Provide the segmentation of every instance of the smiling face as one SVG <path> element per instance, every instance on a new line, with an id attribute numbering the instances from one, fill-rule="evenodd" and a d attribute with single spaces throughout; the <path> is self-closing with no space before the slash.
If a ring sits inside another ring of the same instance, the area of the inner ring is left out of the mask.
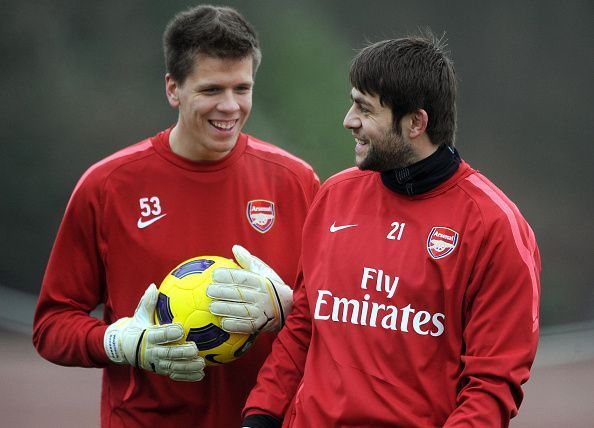
<path id="1" fill-rule="evenodd" d="M 343 126 L 351 131 L 356 143 L 355 152 L 356 165 L 363 170 L 383 171 L 398 168 L 406 167 L 415 161 L 416 155 L 410 142 L 406 140 L 401 132 L 395 132 L 393 125 L 393 116 L 390 108 L 381 104 L 379 97 L 361 92 L 354 87 L 351 92 L 352 104 L 344 119 Z"/>
<path id="2" fill-rule="evenodd" d="M 179 109 L 178 121 L 170 135 L 170 144 L 174 153 L 191 160 L 200 161 L 214 161 L 222 159 L 232 150 L 244 125 L 248 118 L 252 107 L 253 61 L 251 56 L 241 59 L 228 59 L 199 55 L 195 61 L 193 70 L 183 83 L 179 84 L 167 73 L 166 78 L 166 90 L 168 99 L 171 106 Z"/>

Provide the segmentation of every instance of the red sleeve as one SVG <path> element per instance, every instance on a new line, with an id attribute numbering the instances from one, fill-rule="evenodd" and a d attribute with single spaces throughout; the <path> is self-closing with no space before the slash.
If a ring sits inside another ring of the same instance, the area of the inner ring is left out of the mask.
<path id="1" fill-rule="evenodd" d="M 535 356 L 538 340 L 538 303 L 540 288 L 540 257 L 532 231 L 514 206 L 493 195 L 494 200 L 498 206 L 499 217 L 494 220 L 483 212 L 484 224 L 492 224 L 484 229 L 483 242 L 473 272 L 473 276 L 465 299 L 463 336 L 466 349 L 462 350 L 463 369 L 458 382 L 457 406 L 446 422 L 445 427 L 497 427 L 508 426 L 511 418 L 516 415 L 523 397 L 521 385 L 528 380 L 531 366 Z"/>
<path id="2" fill-rule="evenodd" d="M 246 402 L 244 409 L 243 416 L 258 414 L 266 414 L 282 420 L 296 392 L 302 377 L 311 335 L 311 321 L 307 296 L 303 281 L 302 271 L 298 276 L 295 300 L 292 313 L 287 319 L 285 327 L 281 330 L 273 344 L 272 350 L 259 372 L 256 385 L 252 390 Z"/>
<path id="3" fill-rule="evenodd" d="M 310 185 L 310 190 L 308 196 L 309 196 L 308 203 L 311 205 L 315 197 L 321 186 L 320 183 L 319 179 L 316 174 L 312 171 L 312 177 Z"/>
<path id="4" fill-rule="evenodd" d="M 52 250 L 44 278 L 35 314 L 33 328 L 33 343 L 40 355 L 53 363 L 68 366 L 99 367 L 109 363 L 103 347 L 103 336 L 107 327 L 105 323 L 88 315 L 102 302 L 104 271 L 98 246 L 99 236 L 100 200 L 98 186 L 93 186 L 94 178 L 83 177 L 74 192 L 68 205 Z"/>

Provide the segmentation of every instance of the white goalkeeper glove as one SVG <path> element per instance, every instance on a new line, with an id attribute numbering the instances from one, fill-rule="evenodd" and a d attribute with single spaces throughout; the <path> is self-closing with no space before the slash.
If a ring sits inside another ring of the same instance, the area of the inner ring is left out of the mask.
<path id="1" fill-rule="evenodd" d="M 286 316 L 291 312 L 293 303 L 293 290 L 283 282 L 276 272 L 260 259 L 241 246 L 235 244 L 232 249 L 236 261 L 244 269 L 218 268 L 213 271 L 213 283 L 208 286 L 207 295 L 213 299 L 209 308 L 213 314 L 223 317 L 221 323 L 222 328 L 228 332 L 252 334 L 264 331 L 278 331 L 284 324 Z"/>
<path id="2" fill-rule="evenodd" d="M 174 380 L 183 381 L 200 381 L 204 376 L 204 360 L 197 355 L 197 348 L 195 343 L 191 342 L 180 344 L 172 343 L 180 340 L 184 335 L 184 328 L 179 324 L 173 324 L 155 325 L 153 319 L 158 296 L 158 291 L 155 284 L 151 284 L 146 290 L 137 307 L 133 316 L 120 319 L 108 327 L 104 336 L 104 347 L 110 360 L 119 364 L 127 364 L 167 376 Z"/>

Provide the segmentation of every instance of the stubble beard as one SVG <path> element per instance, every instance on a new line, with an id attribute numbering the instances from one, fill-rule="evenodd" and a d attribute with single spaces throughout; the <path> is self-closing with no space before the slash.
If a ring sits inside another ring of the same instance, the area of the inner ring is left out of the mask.
<path id="1" fill-rule="evenodd" d="M 358 168 L 362 170 L 369 170 L 381 172 L 389 170 L 397 169 L 406 167 L 412 164 L 414 159 L 414 152 L 410 144 L 404 141 L 402 134 L 391 129 L 380 138 L 369 142 L 369 148 L 367 154 L 363 160 L 359 163 Z"/>

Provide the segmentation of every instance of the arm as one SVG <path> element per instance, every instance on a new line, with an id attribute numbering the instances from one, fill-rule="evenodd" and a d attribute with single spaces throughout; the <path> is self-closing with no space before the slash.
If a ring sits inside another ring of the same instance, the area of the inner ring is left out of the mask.
<path id="1" fill-rule="evenodd" d="M 79 185 L 69 203 L 50 258 L 34 319 L 33 343 L 40 354 L 51 362 L 67 366 L 100 367 L 111 363 L 128 364 L 168 376 L 175 380 L 195 381 L 203 378 L 204 361 L 197 356 L 195 343 L 169 344 L 182 339 L 184 333 L 183 327 L 177 324 L 154 325 L 154 313 L 158 292 L 154 284 L 147 289 L 132 317 L 122 318 L 109 326 L 104 322 L 93 318 L 88 314 L 103 300 L 105 271 L 101 261 L 100 253 L 98 220 L 101 216 L 99 200 L 83 181 L 83 186 Z"/>
<path id="2" fill-rule="evenodd" d="M 464 310 L 465 324 L 463 334 L 465 346 L 461 357 L 463 368 L 458 385 L 457 406 L 446 422 L 445 427 L 495 427 L 508 426 L 511 418 L 516 415 L 523 397 L 521 385 L 528 380 L 531 366 L 535 356 L 538 339 L 538 304 L 540 265 L 540 256 L 531 230 L 520 216 L 512 227 L 504 221 L 495 225 L 491 231 L 487 231 L 473 271 L 473 279 L 468 287 Z"/>
<path id="3" fill-rule="evenodd" d="M 286 325 L 280 332 L 275 341 L 271 352 L 260 371 L 255 386 L 248 397 L 244 410 L 244 417 L 253 417 L 253 415 L 266 415 L 278 420 L 282 420 L 295 395 L 302 377 L 311 336 L 311 321 L 307 296 L 301 272 L 298 276 L 293 311 L 287 319 Z M 256 428 L 257 425 L 244 425 Z"/>
<path id="4" fill-rule="evenodd" d="M 81 181 L 74 192 L 68 205 L 52 250 L 44 278 L 35 314 L 33 328 L 33 343 L 40 355 L 54 363 L 68 366 L 101 367 L 110 362 L 103 348 L 103 337 L 107 327 L 106 323 L 92 317 L 88 314 L 101 303 L 105 292 L 104 283 L 104 269 L 99 252 L 97 222 L 100 215 L 99 198 Z"/>

